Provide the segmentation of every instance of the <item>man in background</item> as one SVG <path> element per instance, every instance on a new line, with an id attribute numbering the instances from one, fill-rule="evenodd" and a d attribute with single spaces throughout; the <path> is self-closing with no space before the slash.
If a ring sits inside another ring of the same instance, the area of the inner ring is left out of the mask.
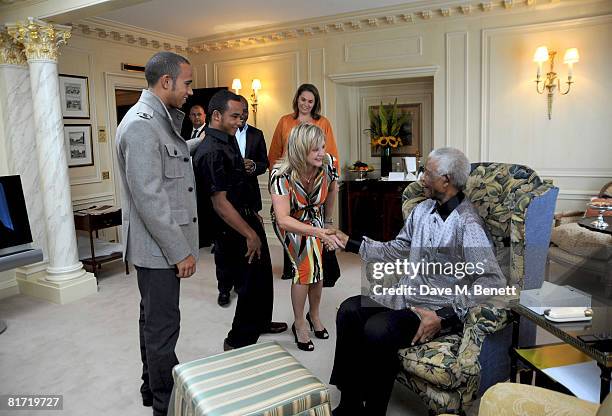
<path id="1" fill-rule="evenodd" d="M 190 155 L 193 155 L 199 145 L 203 140 L 205 135 L 204 132 L 204 127 L 206 120 L 206 115 L 204 107 L 198 104 L 191 106 L 189 113 L 189 118 L 192 124 L 192 128 L 190 133 L 183 131 L 183 137 L 186 141 L 189 147 Z"/>
<path id="2" fill-rule="evenodd" d="M 116 150 L 121 181 L 122 223 L 124 259 L 135 265 L 141 298 L 139 325 L 141 358 L 143 367 L 141 393 L 144 406 L 153 406 L 153 416 L 166 415 L 173 386 L 172 368 L 178 363 L 175 351 L 180 325 L 179 297 L 180 279 L 192 276 L 195 272 L 199 251 L 196 201 L 194 192 L 195 180 L 190 160 L 188 146 L 180 134 L 184 114 L 179 110 L 192 93 L 192 69 L 188 59 L 170 52 L 159 52 L 148 61 L 144 69 L 149 89 L 144 90 L 139 100 L 126 114 L 117 129 Z"/>

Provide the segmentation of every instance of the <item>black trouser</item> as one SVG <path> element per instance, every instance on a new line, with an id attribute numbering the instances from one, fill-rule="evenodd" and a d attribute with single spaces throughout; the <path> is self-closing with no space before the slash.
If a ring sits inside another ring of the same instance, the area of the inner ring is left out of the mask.
<path id="1" fill-rule="evenodd" d="M 178 362 L 175 352 L 175 347 L 179 336 L 180 322 L 179 300 L 180 286 L 180 280 L 173 269 L 150 269 L 136 266 L 139 290 L 141 295 L 139 324 L 141 359 L 143 364 L 141 394 L 146 395 L 153 394 L 153 415 L 166 415 L 173 384 L 172 369 Z"/>
<path id="2" fill-rule="evenodd" d="M 224 256 L 223 273 L 230 274 L 233 278 L 235 289 L 238 294 L 238 298 L 232 327 L 228 335 L 228 343 L 236 348 L 256 343 L 259 335 L 269 327 L 272 318 L 273 300 L 273 281 L 271 259 L 264 229 L 257 216 L 252 213 L 242 217 L 257 234 L 261 241 L 261 251 L 259 259 L 254 258 L 250 265 L 245 255 L 247 251 L 246 238 L 227 226 L 217 234 L 216 244 Z"/>
<path id="3" fill-rule="evenodd" d="M 214 256 L 216 272 L 216 276 L 218 284 L 218 289 L 219 293 L 229 293 L 234 287 L 234 277 L 233 273 L 229 273 L 225 270 L 229 262 L 230 264 L 232 260 L 227 258 L 228 253 L 232 257 L 233 252 L 225 253 L 223 250 L 223 244 L 219 244 L 216 240 L 215 242 L 215 249 Z"/>
<path id="4" fill-rule="evenodd" d="M 365 296 L 358 295 L 347 299 L 340 306 L 336 319 L 337 331 L 335 357 L 330 382 L 341 390 L 343 401 L 350 397 L 351 401 L 359 403 L 365 401 L 365 413 L 369 416 L 385 415 L 387 406 L 400 364 L 397 350 L 409 346 L 418 329 L 420 322 L 418 316 L 408 309 L 394 310 L 384 307 Z"/>

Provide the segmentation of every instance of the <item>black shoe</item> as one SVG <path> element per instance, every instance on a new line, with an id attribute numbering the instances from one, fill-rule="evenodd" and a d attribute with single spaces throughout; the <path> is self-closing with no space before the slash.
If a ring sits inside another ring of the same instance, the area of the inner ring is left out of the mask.
<path id="1" fill-rule="evenodd" d="M 314 329 L 314 326 L 310 316 L 309 311 L 306 315 L 306 319 L 308 322 L 312 331 L 313 331 L 316 337 L 320 339 L 327 339 L 329 338 L 329 334 L 325 327 L 324 329 L 318 331 Z"/>
<path id="2" fill-rule="evenodd" d="M 231 344 L 229 344 L 227 337 L 224 341 L 223 348 L 224 352 L 227 351 L 229 351 L 235 349 Z"/>
<path id="3" fill-rule="evenodd" d="M 218 296 L 218 301 L 217 301 L 219 306 L 224 307 L 228 306 L 230 303 L 230 293 L 228 292 L 220 292 Z"/>
<path id="4" fill-rule="evenodd" d="M 144 407 L 152 407 L 153 403 L 153 395 L 151 394 L 142 394 L 142 402 Z"/>
<path id="5" fill-rule="evenodd" d="M 365 415 L 365 412 L 363 407 L 359 408 L 360 407 L 352 408 L 347 408 L 342 406 L 338 406 L 338 407 L 332 410 L 332 416 L 361 416 Z"/>
<path id="6" fill-rule="evenodd" d="M 293 278 L 293 277 L 287 274 L 283 274 L 281 277 L 282 280 L 292 280 Z"/>
<path id="7" fill-rule="evenodd" d="M 314 345 L 310 339 L 308 342 L 301 342 L 298 340 L 297 333 L 295 328 L 295 324 L 293 324 L 292 327 L 292 331 L 294 335 L 295 341 L 299 349 L 305 351 L 313 351 L 314 349 Z"/>
<path id="8" fill-rule="evenodd" d="M 288 328 L 287 324 L 283 322 L 270 322 L 269 326 L 268 326 L 260 333 L 265 334 L 276 334 L 281 333 L 287 330 Z"/>

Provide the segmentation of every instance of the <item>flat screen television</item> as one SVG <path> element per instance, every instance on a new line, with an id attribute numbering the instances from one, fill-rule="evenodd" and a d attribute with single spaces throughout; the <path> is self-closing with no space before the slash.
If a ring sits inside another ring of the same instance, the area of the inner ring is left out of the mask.
<path id="1" fill-rule="evenodd" d="M 31 248 L 32 238 L 24 196 L 20 178 L 18 174 L 8 176 L 0 176 L 0 256 L 11 254 L 21 251 L 27 250 Z"/>

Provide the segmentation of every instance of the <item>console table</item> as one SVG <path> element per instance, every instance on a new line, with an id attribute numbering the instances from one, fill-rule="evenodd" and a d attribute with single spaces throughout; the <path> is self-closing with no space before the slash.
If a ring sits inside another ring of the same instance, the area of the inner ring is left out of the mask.
<path id="1" fill-rule="evenodd" d="M 96 258 L 95 253 L 93 233 L 98 237 L 98 231 L 106 228 L 118 226 L 122 225 L 122 219 L 121 208 L 110 211 L 105 210 L 99 213 L 95 213 L 95 209 L 90 209 L 83 211 L 78 211 L 74 213 L 75 229 L 89 232 L 91 254 L 91 258 L 82 261 L 85 266 L 91 268 L 93 273 L 97 277 L 98 268 L 104 263 L 116 260 L 122 258 L 122 253 L 118 252 Z M 129 265 L 125 261 L 126 274 L 129 274 Z"/>
<path id="2" fill-rule="evenodd" d="M 404 181 L 384 181 L 373 179 L 369 179 L 360 181 L 354 180 L 343 181 L 339 187 L 340 229 L 353 237 L 365 236 L 380 241 L 388 241 L 394 239 L 404 224 L 402 212 L 402 194 L 406 186 L 412 182 Z"/>

